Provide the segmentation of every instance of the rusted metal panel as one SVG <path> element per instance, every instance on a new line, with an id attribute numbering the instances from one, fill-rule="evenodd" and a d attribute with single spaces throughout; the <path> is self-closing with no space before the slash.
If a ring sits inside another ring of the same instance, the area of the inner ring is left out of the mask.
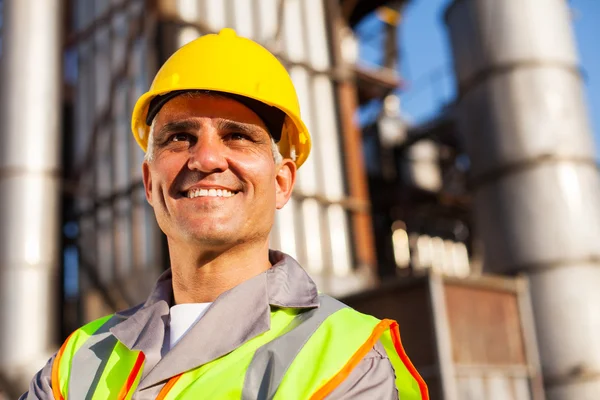
<path id="1" fill-rule="evenodd" d="M 508 292 L 511 293 L 518 293 L 522 294 L 521 289 L 522 283 L 522 279 L 509 279 L 496 275 L 472 276 L 464 278 L 460 278 L 445 275 L 443 279 L 446 285 L 461 286 L 472 288 L 479 288 L 484 290 Z"/>
<path id="2" fill-rule="evenodd" d="M 459 399 L 464 400 L 479 400 L 483 399 L 490 400 L 527 400 L 531 398 L 527 377 L 514 378 L 502 372 L 497 372 L 486 375 L 478 374 L 457 377 L 457 383 Z"/>
<path id="3" fill-rule="evenodd" d="M 453 349 L 453 361 L 458 364 L 522 365 L 526 363 L 524 343 L 522 333 L 517 297 L 515 293 L 481 289 L 464 286 L 459 286 L 446 283 L 444 290 L 446 306 Z"/>
<path id="4" fill-rule="evenodd" d="M 344 302 L 364 313 L 370 314 L 382 319 L 389 318 L 398 321 L 403 345 L 410 356 L 414 364 L 418 366 L 431 366 L 436 364 L 434 328 L 430 308 L 430 300 L 425 281 L 421 280 L 415 285 L 399 288 L 395 287 L 380 289 L 357 296 L 344 298 Z"/>
<path id="5" fill-rule="evenodd" d="M 526 280 L 518 278 L 485 277 L 462 279 L 444 277 L 433 272 L 425 275 L 400 279 L 388 282 L 377 289 L 343 299 L 348 304 L 362 312 L 369 313 L 381 318 L 390 318 L 399 321 L 402 340 L 408 355 L 429 386 L 431 399 L 456 400 L 543 400 L 544 395 L 531 314 Z"/>

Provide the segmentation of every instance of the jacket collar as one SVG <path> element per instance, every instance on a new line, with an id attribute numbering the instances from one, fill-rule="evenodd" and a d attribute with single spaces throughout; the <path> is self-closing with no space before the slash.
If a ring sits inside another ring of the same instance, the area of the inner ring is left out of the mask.
<path id="1" fill-rule="evenodd" d="M 164 335 L 168 331 L 169 312 L 173 297 L 171 270 L 167 271 L 161 275 L 146 302 L 141 306 L 115 314 L 124 321 L 111 329 L 111 333 L 130 350 L 138 350 L 144 352 L 146 359 L 143 376 L 139 386 L 140 390 L 153 386 L 173 376 L 209 362 L 230 352 L 249 340 L 270 329 L 270 306 L 288 308 L 314 308 L 319 306 L 318 294 L 316 286 L 309 276 L 292 257 L 277 251 L 270 251 L 269 258 L 272 266 L 269 270 L 242 283 L 219 296 L 203 316 L 177 344 L 174 348 L 167 352 L 163 345 L 167 342 Z"/>
<path id="2" fill-rule="evenodd" d="M 269 304 L 275 306 L 286 308 L 314 308 L 319 306 L 318 293 L 316 285 L 294 258 L 282 252 L 278 251 L 270 250 L 269 255 L 270 262 L 274 266 L 265 272 L 267 276 L 267 292 Z"/>

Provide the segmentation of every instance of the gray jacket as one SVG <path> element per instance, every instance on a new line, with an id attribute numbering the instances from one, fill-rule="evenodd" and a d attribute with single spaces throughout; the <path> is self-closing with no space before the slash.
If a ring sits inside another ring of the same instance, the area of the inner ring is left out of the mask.
<path id="1" fill-rule="evenodd" d="M 209 362 L 230 352 L 248 340 L 270 329 L 270 306 L 305 309 L 319 307 L 318 293 L 315 284 L 294 259 L 280 252 L 270 251 L 270 259 L 273 267 L 261 274 L 248 280 L 219 296 L 203 316 L 172 349 L 168 351 L 169 312 L 173 297 L 171 270 L 166 271 L 158 280 L 146 303 L 116 314 L 123 320 L 111 328 L 110 332 L 129 349 L 142 351 L 146 357 L 142 378 L 133 396 L 134 400 L 154 399 L 169 378 Z M 377 343 L 342 384 L 335 389 L 327 399 L 346 399 L 379 400 L 398 399 L 393 368 L 381 344 Z M 51 384 L 52 357 L 43 369 L 38 372 L 30 383 L 29 390 L 20 399 L 53 399 Z"/>

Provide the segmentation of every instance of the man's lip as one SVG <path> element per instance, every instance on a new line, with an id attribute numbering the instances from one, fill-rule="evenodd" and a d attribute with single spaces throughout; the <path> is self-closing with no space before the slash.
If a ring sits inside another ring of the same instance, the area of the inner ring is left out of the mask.
<path id="1" fill-rule="evenodd" d="M 212 189 L 216 189 L 227 190 L 233 192 L 239 192 L 240 190 L 233 189 L 229 187 L 217 185 L 209 185 L 206 184 L 202 185 L 197 185 L 191 186 L 181 191 L 186 193 L 193 190 L 204 189 L 208 190 Z"/>
<path id="2" fill-rule="evenodd" d="M 180 196 L 186 197 L 190 191 L 197 190 L 202 190 L 200 189 L 208 190 L 212 189 L 219 190 L 226 190 L 231 192 L 235 194 L 239 193 L 241 190 L 232 189 L 228 187 L 217 185 L 209 185 L 206 184 L 202 185 L 195 185 L 188 188 L 180 192 Z"/>

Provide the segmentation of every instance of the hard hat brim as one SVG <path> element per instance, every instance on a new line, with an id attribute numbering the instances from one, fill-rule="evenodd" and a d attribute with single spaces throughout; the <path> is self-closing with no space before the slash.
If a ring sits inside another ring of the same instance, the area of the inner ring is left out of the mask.
<path id="1" fill-rule="evenodd" d="M 190 88 L 185 91 L 196 91 L 219 92 L 247 98 L 258 101 L 269 106 L 274 107 L 282 111 L 286 117 L 284 121 L 281 136 L 278 142 L 280 149 L 285 148 L 293 149 L 282 156 L 293 159 L 298 168 L 304 163 L 312 147 L 311 138 L 307 128 L 301 119 L 297 118 L 293 113 L 280 106 L 274 105 L 265 100 L 249 96 L 242 93 L 228 92 L 224 92 L 216 88 L 205 88 Z M 147 152 L 148 137 L 150 128 L 147 124 L 146 117 L 148 114 L 150 103 L 156 96 L 161 96 L 171 92 L 166 90 L 164 91 L 150 91 L 141 96 L 136 103 L 133 111 L 132 124 L 131 128 L 137 143 L 144 152 Z M 293 140 L 293 138 L 298 138 L 298 140 Z"/>

